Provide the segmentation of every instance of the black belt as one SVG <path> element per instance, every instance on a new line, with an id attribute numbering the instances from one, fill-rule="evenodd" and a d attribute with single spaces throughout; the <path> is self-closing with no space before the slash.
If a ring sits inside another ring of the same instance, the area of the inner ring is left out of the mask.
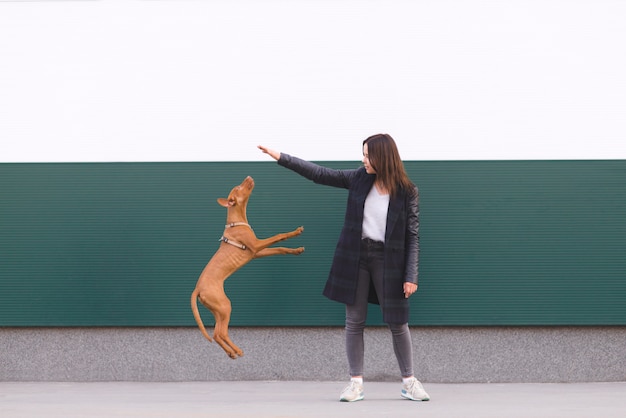
<path id="1" fill-rule="evenodd" d="M 369 238 L 362 238 L 361 242 L 361 246 L 366 248 L 369 249 L 376 250 L 380 250 L 384 249 L 384 242 L 380 241 L 373 240 Z"/>

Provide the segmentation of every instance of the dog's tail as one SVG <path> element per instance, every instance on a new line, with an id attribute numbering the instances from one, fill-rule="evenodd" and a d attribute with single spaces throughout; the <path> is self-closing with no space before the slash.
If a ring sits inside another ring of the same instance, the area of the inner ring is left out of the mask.
<path id="1" fill-rule="evenodd" d="M 205 338 L 211 342 L 213 341 L 208 333 L 205 328 L 201 318 L 199 312 L 197 301 L 199 295 L 199 291 L 196 287 L 191 296 L 191 307 L 194 317 L 199 328 Z"/>

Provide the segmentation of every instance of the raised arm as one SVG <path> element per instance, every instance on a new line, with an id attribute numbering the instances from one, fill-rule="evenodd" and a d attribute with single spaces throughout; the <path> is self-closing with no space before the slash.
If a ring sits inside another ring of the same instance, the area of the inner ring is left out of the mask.
<path id="1" fill-rule="evenodd" d="M 273 159 L 277 160 L 278 164 L 287 168 L 316 183 L 334 187 L 345 188 L 349 188 L 353 178 L 361 171 L 365 169 L 342 170 L 332 169 L 283 153 L 274 150 L 260 145 L 257 147 L 264 153 L 270 155 Z"/>
<path id="2" fill-rule="evenodd" d="M 258 145 L 258 148 L 264 153 L 270 155 L 273 159 L 278 160 L 280 159 L 281 153 L 272 149 L 266 147 L 261 145 Z"/>

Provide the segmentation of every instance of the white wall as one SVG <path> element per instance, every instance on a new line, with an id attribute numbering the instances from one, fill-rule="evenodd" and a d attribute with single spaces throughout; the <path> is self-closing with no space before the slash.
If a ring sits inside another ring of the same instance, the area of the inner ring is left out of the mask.
<path id="1" fill-rule="evenodd" d="M 260 143 L 313 160 L 360 160 L 360 141 L 372 133 L 387 132 L 396 137 L 403 158 L 413 160 L 470 159 L 626 159 L 626 2 L 613 0 L 223 0 L 103 1 L 0 1 L 0 162 L 89 161 L 207 161 L 268 160 L 254 147 Z"/>

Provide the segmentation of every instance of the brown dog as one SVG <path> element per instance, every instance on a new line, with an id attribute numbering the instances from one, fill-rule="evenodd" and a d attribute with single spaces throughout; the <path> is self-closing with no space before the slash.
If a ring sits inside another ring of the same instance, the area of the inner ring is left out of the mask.
<path id="1" fill-rule="evenodd" d="M 221 198 L 217 199 L 219 204 L 227 208 L 226 228 L 223 235 L 220 239 L 221 243 L 217 251 L 205 267 L 197 282 L 196 287 L 191 296 L 191 305 L 194 317 L 204 337 L 212 341 L 204 326 L 198 310 L 197 299 L 199 298 L 203 305 L 212 312 L 215 318 L 214 339 L 232 359 L 243 355 L 243 351 L 232 342 L 228 335 L 228 327 L 231 311 L 231 304 L 224 290 L 224 281 L 237 270 L 254 258 L 283 254 L 290 254 L 299 255 L 304 251 L 304 247 L 294 248 L 277 247 L 267 248 L 283 240 L 302 234 L 304 228 L 300 227 L 291 232 L 278 234 L 272 237 L 258 240 L 248 223 L 246 213 L 246 209 L 249 198 L 254 186 L 254 181 L 249 175 L 242 183 L 232 189 L 227 199 Z"/>

